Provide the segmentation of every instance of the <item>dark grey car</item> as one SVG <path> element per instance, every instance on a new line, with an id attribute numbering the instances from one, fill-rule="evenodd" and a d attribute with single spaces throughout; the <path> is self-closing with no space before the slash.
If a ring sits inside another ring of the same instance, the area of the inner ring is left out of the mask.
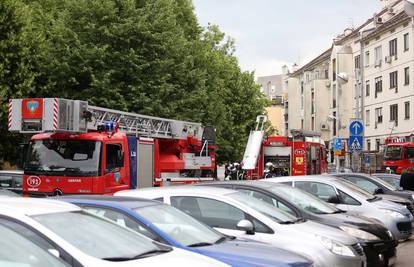
<path id="1" fill-rule="evenodd" d="M 5 189 L 13 192 L 18 194 L 22 194 L 22 189 L 23 171 L 13 170 L 1 170 L 0 173 L 0 189 Z"/>

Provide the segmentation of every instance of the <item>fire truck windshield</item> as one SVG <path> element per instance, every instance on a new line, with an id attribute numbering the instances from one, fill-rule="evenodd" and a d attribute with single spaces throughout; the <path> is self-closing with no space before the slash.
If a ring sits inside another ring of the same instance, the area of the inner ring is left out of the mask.
<path id="1" fill-rule="evenodd" d="M 55 175 L 74 176 L 99 176 L 99 166 L 101 147 L 101 142 L 81 140 L 68 140 L 46 139 L 44 140 L 36 140 L 31 142 L 26 160 L 25 169 L 26 174 L 51 176 Z"/>
<path id="2" fill-rule="evenodd" d="M 401 160 L 402 158 L 402 146 L 398 145 L 389 145 L 385 147 L 384 154 L 384 160 Z"/>

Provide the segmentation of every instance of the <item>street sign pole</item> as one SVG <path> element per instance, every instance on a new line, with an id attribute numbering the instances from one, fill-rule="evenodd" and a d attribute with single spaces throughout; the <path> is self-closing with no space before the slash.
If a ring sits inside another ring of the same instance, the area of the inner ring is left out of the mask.
<path id="1" fill-rule="evenodd" d="M 350 133 L 348 146 L 349 148 L 352 152 L 352 170 L 357 172 L 360 170 L 359 165 L 360 161 L 360 157 L 359 155 L 360 153 L 363 149 L 364 142 L 363 138 L 364 126 L 363 121 L 359 119 L 356 119 L 351 121 L 349 128 Z"/>

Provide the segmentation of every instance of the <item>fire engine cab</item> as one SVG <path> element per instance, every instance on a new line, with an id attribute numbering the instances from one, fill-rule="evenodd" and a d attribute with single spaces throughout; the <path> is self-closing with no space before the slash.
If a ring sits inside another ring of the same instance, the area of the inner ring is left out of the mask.
<path id="1" fill-rule="evenodd" d="M 30 195 L 92 194 L 110 194 L 123 189 L 160 186 L 166 183 L 190 183 L 213 180 L 215 165 L 215 155 L 214 151 L 215 133 L 214 129 L 197 123 L 154 117 L 91 106 L 84 101 L 55 98 L 35 98 L 31 99 L 11 99 L 9 105 L 9 131 L 33 134 L 25 158 L 23 182 L 23 194 Z"/>
<path id="2" fill-rule="evenodd" d="M 250 179 L 259 179 L 263 177 L 265 172 L 266 164 L 271 163 L 273 167 L 274 175 L 280 176 L 293 175 L 291 176 L 320 174 L 327 171 L 325 144 L 317 133 L 298 130 L 291 130 L 291 136 L 272 136 L 264 137 L 263 125 L 266 121 L 266 116 L 259 116 L 256 121 L 257 125 L 255 130 L 250 133 L 243 160 L 243 169 L 247 171 L 247 177 Z"/>
<path id="3" fill-rule="evenodd" d="M 387 169 L 387 167 L 395 173 L 400 174 L 409 167 L 414 167 L 414 136 L 413 135 L 405 137 L 398 136 L 394 136 L 386 138 L 385 142 L 383 160 L 383 167 Z"/>

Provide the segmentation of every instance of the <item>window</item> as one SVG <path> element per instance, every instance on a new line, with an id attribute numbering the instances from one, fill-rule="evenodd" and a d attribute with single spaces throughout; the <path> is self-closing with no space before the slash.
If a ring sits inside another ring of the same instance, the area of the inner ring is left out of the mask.
<path id="1" fill-rule="evenodd" d="M 375 98 L 377 98 L 378 93 L 382 92 L 382 77 L 378 77 L 376 78 L 375 79 Z"/>
<path id="2" fill-rule="evenodd" d="M 381 64 L 382 60 L 382 46 L 379 46 L 375 48 L 374 52 L 375 62 L 375 66 L 379 66 Z"/>
<path id="3" fill-rule="evenodd" d="M 365 53 L 365 61 L 364 63 L 365 67 L 369 67 L 370 61 L 370 53 L 371 52 L 367 51 Z"/>
<path id="4" fill-rule="evenodd" d="M 96 207 L 84 205 L 80 205 L 83 206 L 81 207 L 97 215 L 110 220 L 114 222 L 123 227 L 126 227 L 130 229 L 146 236 L 151 239 L 156 240 L 160 243 L 161 239 L 149 230 L 146 227 L 135 220 L 132 220 L 129 216 L 118 211 L 100 207 Z"/>
<path id="5" fill-rule="evenodd" d="M 332 75 L 333 75 L 332 77 L 333 81 L 336 81 L 336 59 L 333 59 L 332 62 Z"/>
<path id="6" fill-rule="evenodd" d="M 359 69 L 361 68 L 361 64 L 360 55 L 359 55 L 355 57 L 354 60 L 355 65 L 355 69 Z"/>
<path id="7" fill-rule="evenodd" d="M 341 204 L 350 205 L 361 205 L 361 203 L 357 201 L 357 200 L 345 193 L 340 190 L 339 191 L 339 195 L 341 200 Z"/>
<path id="8" fill-rule="evenodd" d="M 397 56 L 397 39 L 392 39 L 394 40 L 389 41 L 389 56 Z"/>
<path id="9" fill-rule="evenodd" d="M 306 191 L 323 200 L 328 202 L 332 198 L 337 197 L 335 190 L 332 186 L 325 184 L 316 182 L 298 181 L 296 182 L 295 183 L 295 187 Z"/>
<path id="10" fill-rule="evenodd" d="M 314 131 L 315 131 L 315 118 L 316 117 L 312 116 L 311 121 L 311 130 Z"/>
<path id="11" fill-rule="evenodd" d="M 366 142 L 367 142 L 367 150 L 370 151 L 371 149 L 371 142 L 368 138 Z"/>
<path id="12" fill-rule="evenodd" d="M 404 85 L 409 85 L 410 81 L 409 71 L 409 67 L 405 67 L 407 68 L 404 68 Z"/>
<path id="13" fill-rule="evenodd" d="M 336 112 L 333 112 L 333 117 L 334 117 L 332 126 L 333 132 L 333 136 L 336 136 L 337 132 L 337 126 L 336 128 L 337 124 L 336 117 Z"/>
<path id="14" fill-rule="evenodd" d="M 376 150 L 379 151 L 380 149 L 380 139 L 377 139 L 375 140 L 376 144 Z"/>
<path id="15" fill-rule="evenodd" d="M 106 164 L 105 173 L 120 171 L 118 169 L 124 166 L 123 152 L 122 149 L 122 145 L 118 144 L 107 144 L 106 147 Z"/>
<path id="16" fill-rule="evenodd" d="M 314 89 L 312 89 L 311 94 L 311 114 L 315 114 L 315 94 Z"/>
<path id="17" fill-rule="evenodd" d="M 392 104 L 394 105 L 390 105 L 390 121 L 395 123 L 395 126 L 399 125 L 398 124 L 398 104 Z"/>
<path id="18" fill-rule="evenodd" d="M 395 89 L 393 88 L 397 89 L 398 87 L 398 72 L 396 71 L 389 73 L 390 83 L 390 89 Z M 397 90 L 396 91 L 397 93 Z"/>
<path id="19" fill-rule="evenodd" d="M 230 229 L 237 230 L 237 225 L 240 220 L 246 219 L 246 215 L 243 211 L 228 204 L 223 202 L 212 199 L 197 197 L 183 196 L 181 197 L 171 197 L 171 205 L 185 212 L 191 216 L 202 222 L 203 222 L 211 227 L 216 227 L 226 229 Z"/>
<path id="20" fill-rule="evenodd" d="M 383 119 L 382 112 L 382 108 L 376 108 L 375 111 L 375 128 L 377 128 L 377 125 L 381 123 L 382 123 Z"/>
<path id="21" fill-rule="evenodd" d="M 404 35 L 404 52 L 409 50 L 409 34 L 407 33 L 405 34 Z"/>
<path id="22" fill-rule="evenodd" d="M 370 110 L 366 110 L 365 113 L 366 111 L 365 118 L 365 122 L 366 126 L 369 126 L 370 122 Z"/>
<path id="23" fill-rule="evenodd" d="M 405 158 L 408 159 L 414 158 L 414 147 L 406 147 L 405 150 Z"/>
<path id="24" fill-rule="evenodd" d="M 404 118 L 407 119 L 411 118 L 410 117 L 410 102 L 408 101 L 404 103 L 404 107 L 405 113 L 404 111 L 405 115 Z"/>
<path id="25" fill-rule="evenodd" d="M 351 182 L 361 188 L 364 189 L 372 194 L 374 194 L 377 189 L 379 188 L 377 185 L 370 181 L 359 177 L 351 176 L 349 176 L 345 179 Z"/>
<path id="26" fill-rule="evenodd" d="M 364 95 L 369 96 L 370 96 L 370 81 L 368 80 L 367 79 L 365 87 L 366 89 L 365 93 L 366 91 L 366 94 Z"/>

